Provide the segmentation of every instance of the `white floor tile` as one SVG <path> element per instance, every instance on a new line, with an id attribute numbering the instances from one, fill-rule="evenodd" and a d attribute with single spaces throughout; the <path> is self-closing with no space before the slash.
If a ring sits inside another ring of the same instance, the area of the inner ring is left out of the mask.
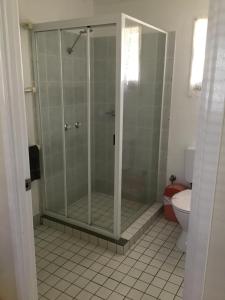
<path id="1" fill-rule="evenodd" d="M 101 287 L 97 292 L 96 295 L 104 299 L 108 299 L 109 295 L 113 292 L 111 290 L 105 287 Z"/>
<path id="2" fill-rule="evenodd" d="M 86 290 L 91 293 L 94 294 L 101 288 L 101 285 L 97 284 L 93 282 L 90 282 L 86 285 L 85 290 Z"/>
<path id="3" fill-rule="evenodd" d="M 175 245 L 180 231 L 178 225 L 172 224 L 161 217 L 159 217 L 131 248 L 126 255 L 116 255 L 110 251 L 86 241 L 80 240 L 73 236 L 64 233 L 46 226 L 39 226 L 35 231 L 37 264 L 38 274 L 38 282 L 39 300 L 70 300 L 74 299 L 79 300 L 87 300 L 91 299 L 96 300 L 102 299 L 117 300 L 127 299 L 134 300 L 182 300 L 185 255 L 178 250 Z"/>
<path id="4" fill-rule="evenodd" d="M 150 284 L 151 285 L 147 288 L 146 293 L 152 296 L 157 298 L 159 295 L 161 291 L 161 289 L 157 287 Z"/>
<path id="5" fill-rule="evenodd" d="M 164 291 L 162 291 L 159 297 L 160 300 L 174 300 L 175 295 L 172 294 L 168 292 Z"/>
<path id="6" fill-rule="evenodd" d="M 109 296 L 108 300 L 122 300 L 125 298 L 123 296 L 115 292 L 114 292 Z"/>
<path id="7" fill-rule="evenodd" d="M 152 280 L 151 284 L 161 289 L 165 286 L 166 282 L 167 281 L 158 277 L 156 277 Z"/>
<path id="8" fill-rule="evenodd" d="M 135 289 L 131 289 L 127 296 L 129 298 L 133 300 L 140 300 L 142 298 L 143 294 L 143 293 Z"/>
<path id="9" fill-rule="evenodd" d="M 71 284 L 67 281 L 63 280 L 59 280 L 55 285 L 55 289 L 56 288 L 61 291 L 64 292 L 70 285 Z"/>
<path id="10" fill-rule="evenodd" d="M 128 286 L 122 283 L 120 283 L 117 287 L 115 291 L 124 296 L 126 296 L 130 290 L 131 288 Z"/>
<path id="11" fill-rule="evenodd" d="M 77 287 L 79 286 L 74 285 L 70 285 L 69 288 L 68 287 L 65 291 L 65 293 L 72 297 L 74 297 L 81 292 L 81 288 Z"/>
<path id="12" fill-rule="evenodd" d="M 89 300 L 93 295 L 90 293 L 84 290 L 82 290 L 76 297 L 77 300 Z"/>
<path id="13" fill-rule="evenodd" d="M 61 293 L 61 292 L 54 288 L 52 288 L 44 295 L 47 299 L 52 300 L 58 299 L 57 298 Z"/>

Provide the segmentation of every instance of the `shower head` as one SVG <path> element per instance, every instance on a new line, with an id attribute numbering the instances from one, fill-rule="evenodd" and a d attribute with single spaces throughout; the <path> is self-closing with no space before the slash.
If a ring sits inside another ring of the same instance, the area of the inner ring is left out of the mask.
<path id="1" fill-rule="evenodd" d="M 68 55 L 69 53 L 70 55 L 73 51 L 72 47 L 71 47 L 67 48 Z"/>
<path id="2" fill-rule="evenodd" d="M 69 46 L 67 49 L 68 54 L 70 54 L 75 50 L 73 50 L 75 46 L 79 40 L 82 34 L 84 34 L 88 32 L 85 30 L 81 30 L 79 34 L 70 48 Z"/>

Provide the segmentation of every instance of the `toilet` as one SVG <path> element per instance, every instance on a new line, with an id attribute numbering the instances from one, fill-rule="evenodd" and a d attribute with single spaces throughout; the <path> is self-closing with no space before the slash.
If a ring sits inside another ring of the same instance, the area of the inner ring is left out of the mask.
<path id="1" fill-rule="evenodd" d="M 185 190 L 180 192 L 176 194 L 172 197 L 172 204 L 176 217 L 182 228 L 182 232 L 177 242 L 177 246 L 181 251 L 185 252 L 186 250 L 188 227 L 189 217 L 191 209 L 191 199 L 192 191 L 191 189 L 187 189 Z M 192 183 L 193 175 L 194 158 L 195 152 L 195 148 L 191 147 L 190 147 L 185 150 L 185 178 L 187 182 Z"/>

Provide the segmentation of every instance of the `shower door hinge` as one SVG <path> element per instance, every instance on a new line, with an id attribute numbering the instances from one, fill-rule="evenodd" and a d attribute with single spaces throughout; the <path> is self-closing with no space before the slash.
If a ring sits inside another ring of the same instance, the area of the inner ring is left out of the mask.
<path id="1" fill-rule="evenodd" d="M 27 191 L 31 190 L 31 178 L 27 178 L 26 180 L 25 178 L 25 190 Z"/>

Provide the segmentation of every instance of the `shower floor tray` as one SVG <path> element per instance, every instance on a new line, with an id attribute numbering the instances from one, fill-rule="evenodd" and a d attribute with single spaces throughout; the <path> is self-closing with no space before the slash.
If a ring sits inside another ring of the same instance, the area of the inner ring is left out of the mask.
<path id="1" fill-rule="evenodd" d="M 156 218 L 162 211 L 162 202 L 156 202 L 144 212 L 121 234 L 121 238 L 118 240 L 113 239 L 84 228 L 47 215 L 43 215 L 41 218 L 44 225 L 55 228 L 67 234 L 75 236 L 80 239 L 91 242 L 102 247 L 119 254 L 125 254 L 130 248 L 141 236 L 149 226 L 153 223 Z"/>
<path id="2" fill-rule="evenodd" d="M 114 199 L 112 195 L 108 195 L 103 193 L 95 192 L 91 195 L 92 203 L 91 213 L 92 217 L 92 224 L 99 227 L 112 231 L 113 227 L 113 221 L 114 213 L 113 215 L 114 207 Z M 121 214 L 121 226 L 122 232 L 126 230 L 130 225 L 149 207 L 147 205 L 142 203 L 126 199 L 122 199 Z M 68 206 L 68 216 L 73 219 L 78 220 L 82 222 L 87 222 L 88 200 L 88 196 L 86 195 Z"/>

